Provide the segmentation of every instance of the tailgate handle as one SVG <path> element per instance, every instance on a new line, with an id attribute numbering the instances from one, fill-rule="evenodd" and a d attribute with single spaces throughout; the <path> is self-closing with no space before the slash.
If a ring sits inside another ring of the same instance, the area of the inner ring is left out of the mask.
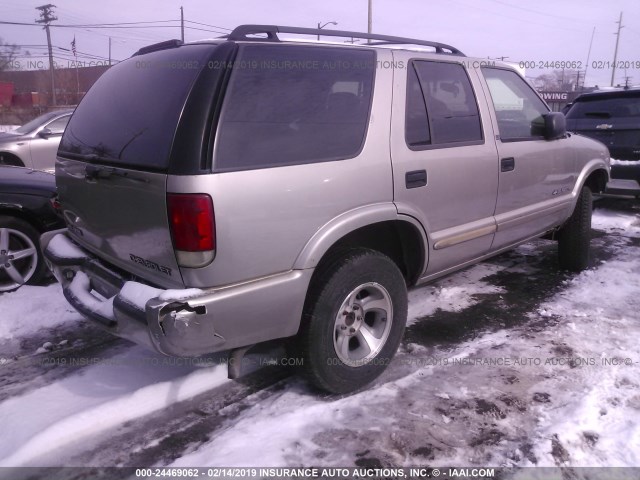
<path id="1" fill-rule="evenodd" d="M 405 180 L 406 188 L 409 189 L 421 187 L 427 185 L 427 174 L 426 170 L 418 170 L 414 171 L 406 172 L 405 176 Z"/>
<path id="2" fill-rule="evenodd" d="M 506 172 L 513 171 L 515 168 L 515 159 L 512 157 L 508 157 L 506 158 L 502 158 L 501 161 L 501 172 Z"/>

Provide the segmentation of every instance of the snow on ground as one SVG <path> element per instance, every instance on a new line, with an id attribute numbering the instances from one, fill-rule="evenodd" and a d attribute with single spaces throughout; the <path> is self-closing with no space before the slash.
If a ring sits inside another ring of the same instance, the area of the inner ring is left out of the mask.
<path id="1" fill-rule="evenodd" d="M 620 160 L 612 158 L 610 160 L 611 165 L 635 165 L 639 164 L 637 160 Z"/>
<path id="2" fill-rule="evenodd" d="M 405 341 L 392 365 L 372 387 L 357 394 L 341 397 L 319 395 L 298 378 L 289 378 L 216 411 L 222 418 L 208 433 L 197 430 L 178 454 L 149 456 L 144 465 L 221 466 L 418 466 L 640 466 L 640 320 L 640 224 L 636 206 L 629 211 L 596 209 L 593 226 L 600 231 L 594 239 L 596 261 L 591 269 L 577 275 L 556 272 L 554 242 L 532 242 L 512 252 L 410 292 L 410 319 Z M 219 387 L 238 384 L 227 380 L 224 366 L 199 366 L 161 363 L 167 359 L 123 342 L 102 349 L 99 359 L 81 368 L 44 370 L 43 379 L 0 401 L 0 465 L 64 465 L 68 456 L 92 449 L 119 451 L 109 440 L 125 433 L 142 450 L 172 443 L 171 437 L 148 437 L 154 423 L 168 423 L 163 414 L 169 405 L 185 404 L 183 411 L 207 413 L 201 400 Z M 66 303 L 57 285 L 25 288 L 0 296 L 0 339 L 24 349 L 33 335 L 56 331 L 53 324 L 61 324 L 68 336 L 80 331 L 84 324 Z M 81 356 L 80 351 L 71 349 L 67 359 Z M 50 352 L 32 358 L 52 359 Z M 30 347 L 19 355 L 34 355 Z M 172 417 L 177 430 L 181 419 Z M 136 421 L 145 431 L 135 431 Z"/>
<path id="3" fill-rule="evenodd" d="M 458 312 L 467 308 L 476 303 L 478 294 L 499 293 L 503 290 L 483 280 L 483 279 L 503 269 L 502 266 L 484 263 L 449 276 L 439 281 L 434 286 L 429 285 L 409 292 L 408 326 L 412 324 L 419 318 L 430 315 L 439 309 Z"/>
<path id="4" fill-rule="evenodd" d="M 33 287 L 29 286 L 21 288 L 14 292 L 0 294 L 0 347 L 3 341 L 8 341 L 38 333 L 43 329 L 52 328 L 61 324 L 78 322 L 82 319 L 81 315 L 74 310 L 64 299 L 60 285 L 56 283 L 42 287 Z"/>
<path id="5" fill-rule="evenodd" d="M 511 331 L 501 330 L 461 344 L 426 363 L 432 351 L 413 344 L 395 360 L 414 367 L 397 379 L 384 381 L 363 392 L 343 398 L 321 398 L 309 394 L 301 381 L 259 402 L 228 424 L 213 440 L 174 462 L 174 466 L 203 465 L 263 466 L 332 465 L 392 465 L 413 466 L 427 462 L 432 466 L 460 465 L 539 466 L 640 466 L 640 358 L 638 344 L 640 325 L 637 314 L 640 307 L 640 250 L 628 247 L 628 240 L 622 236 L 612 247 L 616 258 L 564 281 L 565 287 L 531 314 L 532 320 L 554 319 L 544 328 L 521 327 Z M 594 227 L 634 235 L 638 217 L 599 210 L 594 217 Z M 448 305 L 438 295 L 428 294 L 423 305 L 415 305 L 429 289 L 421 289 L 412 293 L 412 312 L 433 312 Z M 466 271 L 468 279 L 485 285 L 489 281 L 481 265 Z M 455 279 L 462 293 L 467 289 L 461 274 Z M 463 294 L 462 303 L 467 306 L 472 302 Z M 443 292 L 447 287 L 438 286 L 435 291 Z"/>
<path id="6" fill-rule="evenodd" d="M 566 369 L 540 383 L 541 388 L 558 393 L 553 407 L 540 412 L 537 433 L 539 439 L 555 438 L 567 452 L 573 466 L 640 466 L 640 349 L 638 341 L 640 337 L 640 255 L 637 250 L 625 248 L 629 242 L 622 238 L 615 260 L 606 261 L 596 269 L 585 271 L 570 280 L 567 288 L 541 306 L 543 313 L 562 319 L 556 331 L 552 333 L 561 340 L 563 353 L 575 359 L 575 367 Z M 594 219 L 594 226 L 606 231 L 623 232 L 626 237 L 640 238 L 640 224 L 638 217 L 633 220 L 614 211 L 598 211 Z M 547 463 L 552 463 L 551 452 L 545 442 L 537 442 L 536 455 Z M 563 387 L 568 383 L 573 384 L 570 390 Z M 579 396 L 575 391 L 576 382 L 579 387 Z"/>
<path id="7" fill-rule="evenodd" d="M 173 403 L 186 400 L 227 381 L 225 368 L 218 366 L 199 369 L 189 365 L 181 365 L 137 347 L 133 347 L 104 361 L 84 369 L 79 373 L 24 395 L 12 398 L 0 404 L 0 421 L 3 431 L 0 441 L 0 451 L 4 457 L 0 461 L 0 466 L 46 465 L 60 461 L 60 456 L 68 445 L 87 442 L 108 429 L 166 407 Z M 25 413 L 29 416 L 26 422 Z"/>
<path id="8" fill-rule="evenodd" d="M 74 338 L 74 330 L 86 321 L 66 303 L 59 284 L 55 283 L 44 287 L 25 286 L 14 292 L 0 294 L 0 370 L 24 359 L 31 360 L 28 365 L 55 366 L 59 369 L 76 365 L 86 366 L 57 381 L 0 402 L 0 466 L 39 465 L 59 464 L 68 446 L 85 448 L 111 428 L 190 398 L 227 382 L 225 366 L 188 363 L 159 355 L 132 344 L 121 347 L 117 345 L 102 355 L 90 352 L 86 356 L 76 355 L 53 357 L 38 355 L 70 345 L 67 339 L 55 344 L 47 341 L 40 349 L 14 352 L 32 336 L 48 341 L 62 327 L 68 336 Z"/>
<path id="9" fill-rule="evenodd" d="M 15 129 L 19 127 L 19 125 L 0 125 L 0 133 L 5 132 L 7 132 Z"/>

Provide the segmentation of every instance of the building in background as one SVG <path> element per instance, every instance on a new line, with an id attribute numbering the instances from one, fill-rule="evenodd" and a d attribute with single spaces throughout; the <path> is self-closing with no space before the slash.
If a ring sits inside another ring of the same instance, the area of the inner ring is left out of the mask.
<path id="1" fill-rule="evenodd" d="M 45 69 L 37 70 L 10 70 L 0 72 L 0 123 L 17 124 L 23 123 L 52 108 L 51 103 L 50 80 L 49 71 Z M 104 65 L 74 68 L 60 68 L 55 70 L 57 106 L 56 108 L 76 105 L 88 90 L 110 66 Z"/>

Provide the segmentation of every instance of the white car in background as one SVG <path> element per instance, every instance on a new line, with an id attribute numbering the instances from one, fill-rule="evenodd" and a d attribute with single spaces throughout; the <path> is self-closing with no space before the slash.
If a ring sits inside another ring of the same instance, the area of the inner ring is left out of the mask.
<path id="1" fill-rule="evenodd" d="M 20 166 L 43 171 L 54 172 L 56 155 L 62 135 L 74 110 L 66 109 L 44 114 L 14 130 L 8 132 L 0 133 L 0 165 Z"/>

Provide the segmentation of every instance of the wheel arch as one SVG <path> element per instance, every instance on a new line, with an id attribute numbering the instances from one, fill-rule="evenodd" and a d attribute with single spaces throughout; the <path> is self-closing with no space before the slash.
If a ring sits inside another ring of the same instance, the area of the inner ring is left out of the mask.
<path id="1" fill-rule="evenodd" d="M 607 171 L 601 167 L 597 169 L 593 170 L 589 173 L 584 182 L 583 185 L 589 187 L 592 193 L 603 193 L 609 180 L 609 175 Z"/>
<path id="2" fill-rule="evenodd" d="M 414 285 L 423 273 L 427 263 L 428 241 L 423 227 L 414 218 L 403 215 L 398 215 L 395 206 L 391 205 L 379 205 L 365 211 L 355 211 L 338 218 L 321 228 L 308 243 L 298 257 L 295 268 L 315 268 L 332 258 L 342 250 L 357 248 L 366 248 L 380 252 L 391 258 L 401 271 L 408 285 Z"/>
<path id="3" fill-rule="evenodd" d="M 34 229 L 40 233 L 44 233 L 45 229 L 44 225 L 38 221 L 37 217 L 29 212 L 21 208 L 0 203 L 0 217 L 4 216 L 16 218 L 24 221 L 34 228 Z"/>

